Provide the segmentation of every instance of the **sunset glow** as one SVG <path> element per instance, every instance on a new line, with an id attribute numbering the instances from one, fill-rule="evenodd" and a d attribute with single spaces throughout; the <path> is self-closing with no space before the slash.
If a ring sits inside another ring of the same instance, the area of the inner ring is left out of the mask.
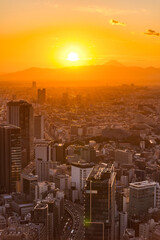
<path id="1" fill-rule="evenodd" d="M 160 31 L 159 26 L 160 18 L 159 14 L 160 4 L 160 0 L 154 0 L 155 4 L 150 1 L 143 0 L 141 1 L 136 0 L 133 2 L 125 0 L 114 0 L 110 2 L 95 0 L 82 1 L 64 0 L 60 1 L 42 0 L 26 0 L 22 1 L 18 0 L 13 1 L 7 0 L 0 2 L 0 10 L 2 14 L 0 14 L 0 28 L 1 32 L 0 37 L 0 72 L 10 72 L 25 69 L 31 67 L 59 68 L 74 65 L 78 66 L 85 65 L 100 65 L 112 60 L 118 61 L 126 65 L 133 66 L 147 67 L 149 66 L 160 67 L 159 61 L 160 57 Z M 72 52 L 78 55 L 72 58 L 67 56 Z"/>
<path id="2" fill-rule="evenodd" d="M 72 52 L 68 54 L 68 56 L 67 60 L 71 61 L 75 62 L 73 61 L 78 61 L 79 59 L 79 57 L 77 53 L 73 52 Z"/>

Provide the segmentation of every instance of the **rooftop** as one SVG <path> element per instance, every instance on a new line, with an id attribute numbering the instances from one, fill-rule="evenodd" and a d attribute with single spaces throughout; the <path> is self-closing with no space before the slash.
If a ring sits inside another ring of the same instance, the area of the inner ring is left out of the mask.
<path id="1" fill-rule="evenodd" d="M 139 189 L 142 188 L 148 187 L 152 187 L 156 185 L 156 182 L 147 180 L 145 181 L 138 182 L 132 183 L 130 183 L 130 187 Z"/>
<path id="2" fill-rule="evenodd" d="M 107 181 L 113 177 L 113 172 L 115 177 L 116 172 L 115 174 L 114 169 L 114 168 L 113 164 L 112 166 L 110 166 L 104 163 L 103 163 L 99 165 L 94 167 L 90 174 L 88 178 L 88 180 L 99 181 Z"/>
<path id="3" fill-rule="evenodd" d="M 75 167 L 82 168 L 90 168 L 94 167 L 94 163 L 80 162 L 72 162 L 72 164 L 71 165 Z"/>

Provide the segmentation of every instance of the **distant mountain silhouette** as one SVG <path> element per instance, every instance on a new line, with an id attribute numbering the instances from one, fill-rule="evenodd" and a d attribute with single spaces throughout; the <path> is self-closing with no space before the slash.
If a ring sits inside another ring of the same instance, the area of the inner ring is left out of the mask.
<path id="1" fill-rule="evenodd" d="M 111 61 L 103 65 L 80 66 L 76 67 L 70 67 L 53 69 L 39 68 L 30 68 L 25 70 L 7 74 L 0 75 L 0 81 L 3 82 L 26 82 L 37 81 L 42 83 L 47 82 L 53 85 L 58 86 L 71 86 L 76 85 L 89 86 L 94 85 L 92 86 L 113 85 L 130 84 L 132 83 L 142 85 L 160 85 L 160 69 L 152 67 L 145 68 L 137 67 L 129 67 L 125 66 L 118 62 L 114 61 Z"/>
<path id="2" fill-rule="evenodd" d="M 125 66 L 119 62 L 115 60 L 112 60 L 108 62 L 103 65 L 108 66 L 120 67 Z"/>

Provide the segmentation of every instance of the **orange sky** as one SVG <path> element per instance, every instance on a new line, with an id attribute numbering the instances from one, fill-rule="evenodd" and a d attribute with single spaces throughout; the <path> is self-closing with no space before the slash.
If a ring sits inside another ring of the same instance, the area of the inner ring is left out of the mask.
<path id="1" fill-rule="evenodd" d="M 160 67 L 160 17 L 159 13 L 160 9 L 160 1 L 156 0 L 152 1 L 148 0 L 129 0 L 114 0 L 109 2 L 104 0 L 56 0 L 6 0 L 0 2 L 0 72 L 6 72 L 15 71 L 31 67 L 45 67 L 50 68 L 68 66 L 74 63 L 67 61 L 67 54 L 73 51 L 78 52 L 80 60 L 73 64 L 79 65 L 94 64 L 102 64 L 111 60 L 117 60 L 127 65 L 152 66 Z"/>

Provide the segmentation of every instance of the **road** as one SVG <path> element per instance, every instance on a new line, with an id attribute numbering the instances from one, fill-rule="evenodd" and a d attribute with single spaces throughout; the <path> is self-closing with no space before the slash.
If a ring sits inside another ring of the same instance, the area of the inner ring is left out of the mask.
<path id="1" fill-rule="evenodd" d="M 83 240 L 84 238 L 84 233 L 83 218 L 84 214 L 83 209 L 83 207 L 77 204 L 72 203 L 71 201 L 65 200 L 65 209 L 71 217 L 72 219 L 72 225 L 69 230 L 65 232 L 62 239 L 65 240 Z"/>

